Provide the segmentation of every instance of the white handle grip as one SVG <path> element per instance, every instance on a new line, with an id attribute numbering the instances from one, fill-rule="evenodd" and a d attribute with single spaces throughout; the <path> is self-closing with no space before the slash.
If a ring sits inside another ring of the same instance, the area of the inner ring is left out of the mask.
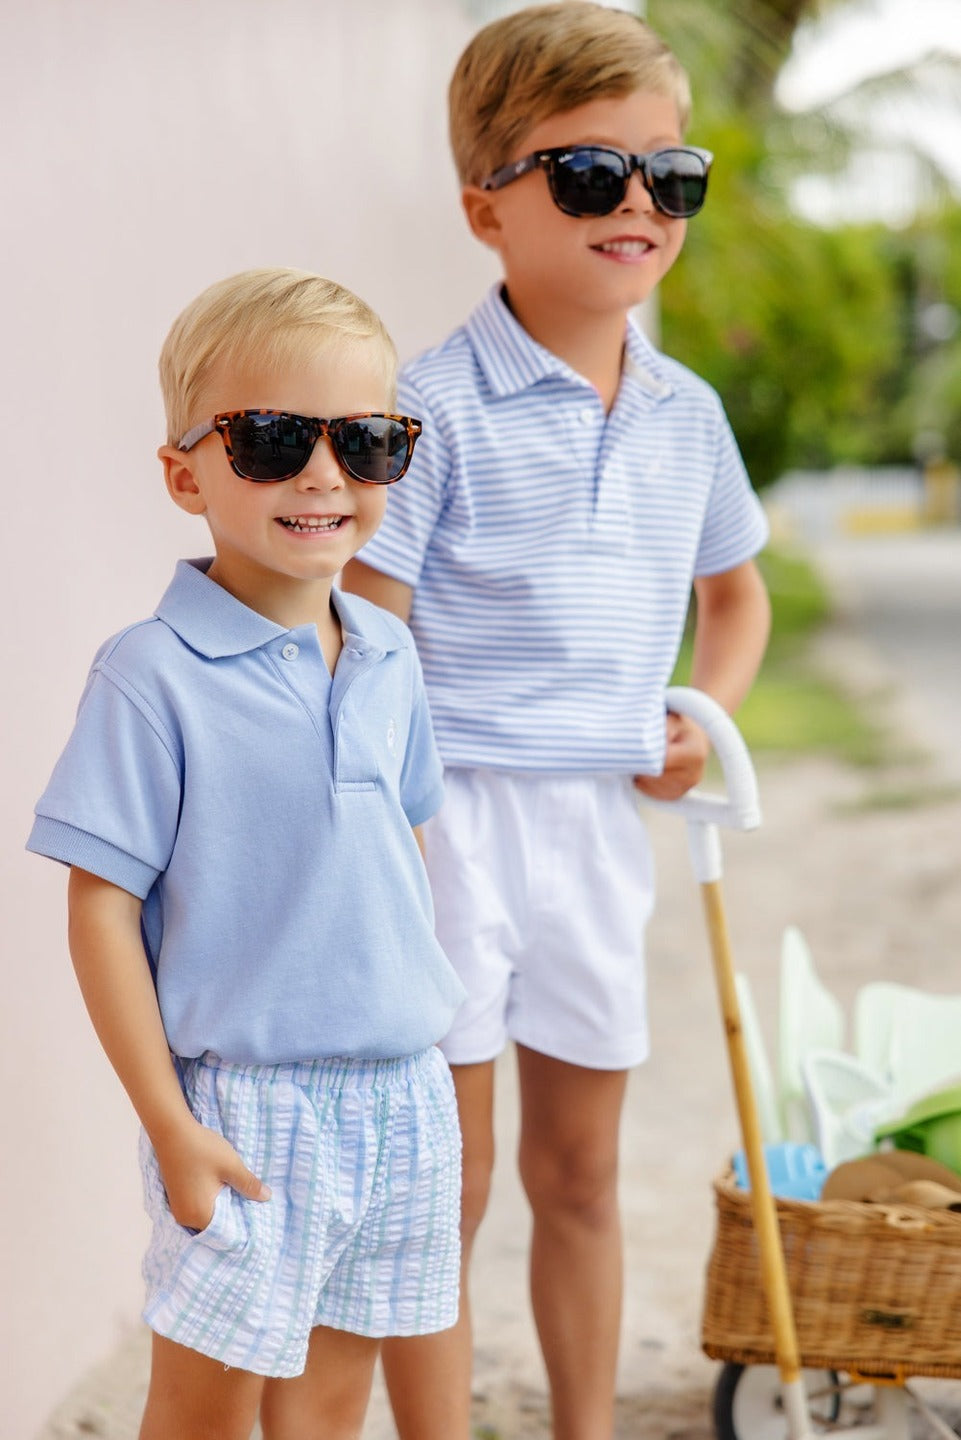
<path id="1" fill-rule="evenodd" d="M 698 789 L 692 790 L 675 802 L 665 802 L 671 810 L 687 819 L 698 820 L 738 830 L 751 830 L 761 825 L 761 815 L 756 775 L 748 749 L 735 723 L 719 703 L 702 691 L 687 687 L 670 687 L 666 693 L 667 710 L 692 718 L 705 730 L 722 769 L 726 791 L 724 795 L 705 794 Z"/>
<path id="2" fill-rule="evenodd" d="M 644 801 L 687 819 L 689 849 L 696 878 L 702 883 L 718 880 L 723 872 L 717 826 L 746 831 L 756 828 L 762 823 L 756 775 L 748 749 L 735 723 L 721 706 L 704 692 L 688 687 L 670 687 L 666 693 L 666 704 L 669 711 L 690 717 L 704 729 L 721 766 L 725 785 L 725 794 L 707 794 L 696 788 L 674 801 L 646 800 Z"/>

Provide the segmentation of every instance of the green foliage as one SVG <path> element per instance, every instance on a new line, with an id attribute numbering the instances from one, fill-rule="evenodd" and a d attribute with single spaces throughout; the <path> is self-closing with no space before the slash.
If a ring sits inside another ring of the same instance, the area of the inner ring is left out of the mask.
<path id="1" fill-rule="evenodd" d="M 771 638 L 767 655 L 767 663 L 789 657 L 796 652 L 797 644 L 808 640 L 831 617 L 832 603 L 828 591 L 818 573 L 803 556 L 770 546 L 757 560 L 771 600 L 773 617 Z"/>
<path id="2" fill-rule="evenodd" d="M 769 668 L 739 711 L 737 717 L 739 727 L 752 754 L 831 754 L 849 763 L 867 767 L 879 764 L 883 753 L 882 737 L 866 722 L 856 705 L 833 683 L 821 676 L 801 670 L 772 673 Z"/>
<path id="3" fill-rule="evenodd" d="M 845 460 L 868 464 L 910 459 L 914 416 L 895 413 L 910 379 L 903 366 L 910 343 L 911 257 L 906 245 L 879 224 L 829 231 L 789 216 L 778 191 L 766 181 L 759 139 L 732 121 L 706 139 L 718 155 L 706 209 L 690 224 L 684 251 L 661 288 L 663 344 L 667 350 L 714 384 L 721 394 L 755 484 L 761 487 L 790 467 L 825 468 Z"/>
<path id="4" fill-rule="evenodd" d="M 912 303 L 913 327 L 909 330 L 910 365 L 903 390 L 896 396 L 892 425 L 901 442 L 921 432 L 941 436 L 945 453 L 957 460 L 961 459 L 961 206 L 957 206 L 919 220 L 902 242 L 911 247 L 911 257 L 902 260 L 906 273 L 906 291 Z M 925 331 L 925 321 L 933 306 L 955 330 L 947 339 L 940 340 Z"/>
<path id="5" fill-rule="evenodd" d="M 722 7 L 699 0 L 648 0 L 647 15 L 690 70 L 696 103 L 690 139 L 715 151 L 707 206 L 689 225 L 684 250 L 660 289 L 663 348 L 711 382 L 721 394 L 755 485 L 762 487 L 790 468 L 827 469 L 844 462 L 868 465 L 912 463 L 925 435 L 941 437 L 947 454 L 961 459 L 961 329 L 937 339 L 924 332 L 924 317 L 932 305 L 961 318 L 961 205 L 946 202 L 902 231 L 871 223 L 827 229 L 799 220 L 788 204 L 789 183 L 807 168 L 835 168 L 849 154 L 850 138 L 817 117 L 787 117 L 773 104 L 772 78 L 785 51 L 785 22 L 795 24 L 806 7 L 791 0 L 731 0 Z"/>
<path id="6" fill-rule="evenodd" d="M 919 340 L 918 327 L 924 306 L 939 305 L 961 312 L 961 275 L 955 258 L 961 245 L 961 208 L 945 210 L 900 233 L 876 224 L 826 230 L 792 217 L 766 181 L 755 142 L 732 122 L 705 140 L 718 155 L 707 206 L 689 225 L 684 251 L 661 287 L 663 348 L 709 380 L 720 391 L 755 485 L 763 486 L 789 468 L 828 468 L 839 463 L 881 464 L 911 462 L 918 433 L 933 430 L 947 437 L 949 453 L 961 454 L 961 337 L 939 342 Z"/>

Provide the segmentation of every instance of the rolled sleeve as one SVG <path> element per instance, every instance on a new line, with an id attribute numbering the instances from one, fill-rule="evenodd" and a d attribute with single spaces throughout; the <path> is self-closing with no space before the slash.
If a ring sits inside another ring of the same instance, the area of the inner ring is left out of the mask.
<path id="1" fill-rule="evenodd" d="M 27 848 L 66 864 L 78 866 L 144 898 L 159 874 L 167 867 L 177 833 L 181 796 L 180 775 L 171 740 L 133 698 L 100 671 L 95 671 L 83 696 L 72 735 L 37 806 Z"/>
<path id="2" fill-rule="evenodd" d="M 94 874 L 144 900 L 160 872 L 107 842 L 65 823 L 37 815 L 27 845 L 27 849 Z"/>

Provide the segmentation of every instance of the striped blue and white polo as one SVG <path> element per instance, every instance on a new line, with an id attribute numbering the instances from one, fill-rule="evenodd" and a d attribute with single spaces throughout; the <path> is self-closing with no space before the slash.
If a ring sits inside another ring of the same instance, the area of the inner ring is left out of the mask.
<path id="1" fill-rule="evenodd" d="M 528 335 L 506 306 L 498 285 L 444 343 L 409 362 L 401 376 L 400 409 L 424 420 L 424 432 L 404 482 L 391 491 L 385 521 L 360 555 L 372 567 L 415 588 L 410 624 L 417 640 L 439 749 L 447 765 L 555 772 L 660 773 L 664 750 L 664 693 L 673 671 L 694 578 L 728 571 L 755 555 L 767 538 L 767 525 L 716 391 L 686 368 L 656 351 L 633 322 L 628 322 L 623 380 L 609 414 L 592 384 Z"/>

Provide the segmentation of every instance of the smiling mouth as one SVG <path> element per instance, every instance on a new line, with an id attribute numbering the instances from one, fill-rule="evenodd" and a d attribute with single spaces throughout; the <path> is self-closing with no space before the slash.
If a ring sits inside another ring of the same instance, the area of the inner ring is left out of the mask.
<path id="1" fill-rule="evenodd" d="M 332 532 L 340 528 L 345 521 L 347 517 L 342 515 L 332 515 L 330 516 L 302 516 L 278 517 L 279 523 L 285 528 L 296 533 L 311 533 L 315 534 Z"/>
<path id="2" fill-rule="evenodd" d="M 590 247 L 602 253 L 636 257 L 644 255 L 654 248 L 650 241 L 639 240 L 615 240 Z"/>

